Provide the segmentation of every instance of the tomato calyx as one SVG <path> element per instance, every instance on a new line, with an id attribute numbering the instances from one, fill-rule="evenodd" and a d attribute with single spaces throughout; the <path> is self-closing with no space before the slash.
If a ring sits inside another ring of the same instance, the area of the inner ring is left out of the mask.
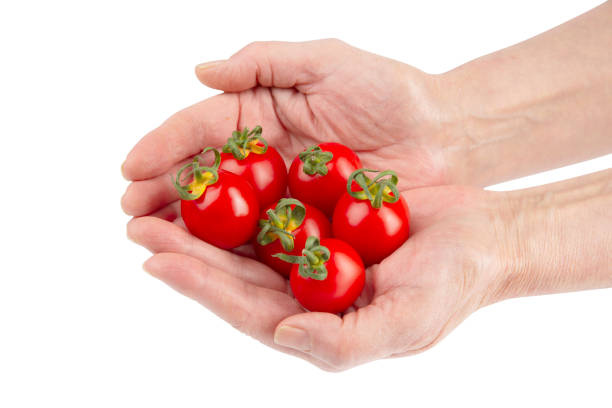
<path id="1" fill-rule="evenodd" d="M 347 181 L 347 192 L 353 197 L 360 200 L 369 200 L 373 208 L 381 208 L 383 202 L 390 203 L 394 203 L 398 201 L 400 197 L 399 192 L 397 188 L 398 178 L 397 174 L 391 170 L 382 171 L 361 168 L 355 171 L 350 175 Z M 356 192 L 352 190 L 353 180 L 362 188 Z M 372 179 L 368 178 L 364 172 L 379 173 Z"/>
<path id="2" fill-rule="evenodd" d="M 181 199 L 186 200 L 193 200 L 197 199 L 203 195 L 207 186 L 211 185 L 217 182 L 219 177 L 218 173 L 218 169 L 221 161 L 219 152 L 215 149 L 211 147 L 207 147 L 199 154 L 195 156 L 191 162 L 180 168 L 173 183 Z M 201 165 L 202 155 L 209 151 L 213 151 L 215 156 L 215 160 L 212 166 L 205 166 Z"/>
<path id="3" fill-rule="evenodd" d="M 317 280 L 326 280 L 328 272 L 325 264 L 330 258 L 331 254 L 328 248 L 320 244 L 320 239 L 315 236 L 309 236 L 306 241 L 305 247 L 302 251 L 302 256 L 290 255 L 282 253 L 273 254 L 273 256 L 286 262 L 299 265 L 298 273 L 305 278 L 309 278 Z"/>
<path id="4" fill-rule="evenodd" d="M 241 131 L 237 130 L 232 132 L 232 136 L 228 138 L 227 143 L 223 146 L 222 151 L 225 153 L 232 153 L 235 159 L 242 160 L 246 158 L 250 153 L 261 154 L 265 154 L 268 148 L 268 143 L 262 136 L 262 127 L 258 125 L 250 131 L 247 126 Z"/>
<path id="5" fill-rule="evenodd" d="M 291 251 L 294 249 L 294 235 L 291 233 L 300 226 L 305 218 L 306 212 L 305 206 L 298 200 L 290 198 L 284 198 L 279 201 L 274 209 L 270 209 L 266 211 L 268 219 L 259 219 L 260 232 L 257 236 L 257 242 L 263 246 L 267 245 L 279 239 L 284 250 Z"/>
<path id="6" fill-rule="evenodd" d="M 303 168 L 304 173 L 311 176 L 317 174 L 324 176 L 328 174 L 328 168 L 326 164 L 333 159 L 333 153 L 328 151 L 323 151 L 317 144 L 298 154 L 299 159 L 304 163 Z"/>

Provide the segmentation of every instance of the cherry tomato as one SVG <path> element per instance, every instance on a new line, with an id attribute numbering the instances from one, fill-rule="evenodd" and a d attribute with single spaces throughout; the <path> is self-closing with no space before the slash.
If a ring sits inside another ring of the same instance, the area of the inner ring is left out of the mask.
<path id="1" fill-rule="evenodd" d="M 283 275 L 289 277 L 292 265 L 279 259 L 273 255 L 279 253 L 294 255 L 300 255 L 309 236 L 314 236 L 320 238 L 326 238 L 331 236 L 331 226 L 326 216 L 319 209 L 294 199 L 283 198 L 276 205 L 271 205 L 261 213 L 259 224 L 259 233 L 254 241 L 254 247 L 258 259 Z"/>
<path id="2" fill-rule="evenodd" d="M 251 131 L 246 127 L 242 132 L 235 131 L 224 147 L 221 156 L 221 162 L 220 169 L 228 171 L 241 176 L 251 184 L 257 196 L 261 208 L 277 201 L 285 194 L 287 186 L 287 170 L 284 160 L 274 148 L 267 145 L 266 141 L 261 136 L 261 127 L 257 126 Z"/>
<path id="3" fill-rule="evenodd" d="M 331 217 L 338 200 L 346 189 L 346 184 L 350 174 L 361 167 L 361 163 L 357 155 L 350 148 L 338 143 L 322 143 L 316 146 L 312 146 L 297 156 L 291 164 L 289 172 L 289 188 L 292 196 L 306 203 L 313 205 Z"/>
<path id="4" fill-rule="evenodd" d="M 382 175 L 392 175 L 391 180 L 378 179 L 378 182 L 372 182 L 364 176 L 363 169 L 354 173 L 360 174 L 364 177 L 359 184 L 367 187 L 369 183 L 372 183 L 368 189 L 373 200 L 368 199 L 365 189 L 359 191 L 345 192 L 338 202 L 335 209 L 332 222 L 332 230 L 334 236 L 347 242 L 360 254 L 366 266 L 379 263 L 403 244 L 409 238 L 410 215 L 408 205 L 395 187 L 397 179 L 393 172 L 383 172 Z"/>
<path id="5" fill-rule="evenodd" d="M 215 165 L 211 167 L 201 166 L 197 155 L 193 162 L 183 167 L 177 175 L 175 185 L 181 197 L 181 214 L 186 226 L 191 233 L 204 241 L 223 249 L 235 248 L 248 242 L 255 232 L 259 211 L 259 207 L 256 195 L 249 183 L 235 174 L 221 170 L 217 170 L 220 159 L 219 153 L 214 149 L 216 158 Z M 181 175 L 186 170 L 190 170 L 193 181 L 186 185 L 181 185 Z"/>
<path id="6" fill-rule="evenodd" d="M 348 244 L 340 240 L 332 238 L 319 240 L 316 236 L 308 238 L 302 257 L 292 257 L 282 256 L 285 260 L 295 263 L 292 267 L 290 277 L 290 286 L 295 297 L 302 306 L 309 311 L 340 313 L 344 311 L 354 303 L 361 293 L 365 283 L 365 271 L 363 262 L 356 251 Z"/>

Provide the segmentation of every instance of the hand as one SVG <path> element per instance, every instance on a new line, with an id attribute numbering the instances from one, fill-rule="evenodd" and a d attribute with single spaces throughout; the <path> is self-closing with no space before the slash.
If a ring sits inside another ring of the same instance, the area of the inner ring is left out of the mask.
<path id="1" fill-rule="evenodd" d="M 509 222 L 514 215 L 506 194 L 455 187 L 424 188 L 403 192 L 413 212 L 413 234 L 406 244 L 379 265 L 369 268 L 366 288 L 352 309 L 342 317 L 321 313 L 305 313 L 288 293 L 287 281 L 255 260 L 211 247 L 188 234 L 182 227 L 176 194 L 167 176 L 204 147 L 221 145 L 233 129 L 257 123 L 263 125 L 266 138 L 289 160 L 304 147 L 322 140 L 344 142 L 359 153 L 367 167 L 396 169 L 403 180 L 399 189 L 455 181 L 448 175 L 460 171 L 458 179 L 479 184 L 478 177 L 464 177 L 468 173 L 485 174 L 487 160 L 465 159 L 461 165 L 450 163 L 472 147 L 450 139 L 448 130 L 431 124 L 437 121 L 448 123 L 450 102 L 440 103 L 436 90 L 441 82 L 409 67 L 359 51 L 333 40 L 300 44 L 267 43 L 251 45 L 223 63 L 197 69 L 200 78 L 205 84 L 232 92 L 219 95 L 179 112 L 143 139 L 129 155 L 123 167 L 125 177 L 133 181 L 121 201 L 127 214 L 152 216 L 132 219 L 128 227 L 128 236 L 155 252 L 144 268 L 184 294 L 194 298 L 243 331 L 273 347 L 301 357 L 329 370 L 338 370 L 378 358 L 416 353 L 433 345 L 478 307 L 507 297 L 609 286 L 609 224 L 600 221 L 610 201 L 608 177 L 593 183 L 592 190 L 600 195 L 597 200 L 585 195 L 583 189 L 575 188 L 564 208 L 548 208 L 550 191 L 530 199 L 536 203 L 530 222 Z M 576 234 L 587 215 L 597 219 L 589 224 L 602 230 L 601 234 Z M 474 139 L 463 130 L 461 114 L 452 118 L 461 135 Z M 579 259 L 567 262 L 568 254 L 593 253 L 579 258 L 583 268 L 574 268 Z M 503 153 L 505 138 L 494 148 Z M 525 232 L 537 225 L 547 226 L 530 233 Z M 368 77 L 368 72 L 377 72 L 381 78 Z M 555 245 L 546 245 L 553 233 Z M 578 207 L 574 197 L 584 200 Z M 475 140 L 477 146 L 491 145 Z"/>
<path id="2" fill-rule="evenodd" d="M 135 218 L 128 224 L 128 234 L 132 240 L 150 249 L 155 255 L 144 264 L 146 270 L 180 292 L 199 302 L 240 330 L 271 347 L 303 358 L 326 370 L 342 370 L 371 360 L 417 353 L 434 345 L 471 313 L 480 307 L 494 301 L 505 257 L 505 194 L 460 187 L 418 188 L 404 193 L 413 215 L 412 236 L 402 247 L 380 264 L 368 268 L 365 288 L 354 307 L 342 316 L 325 313 L 305 313 L 289 293 L 288 282 L 277 273 L 257 261 L 215 248 L 192 236 L 176 224 L 154 217 Z M 167 216 L 180 220 L 177 213 Z"/>
<path id="3" fill-rule="evenodd" d="M 123 166 L 124 177 L 133 181 L 121 202 L 127 214 L 138 216 L 157 211 L 174 202 L 178 197 L 168 180 L 185 161 L 206 147 L 222 145 L 235 129 L 262 125 L 265 137 L 283 156 L 288 164 L 303 148 L 316 143 L 334 141 L 347 145 L 358 153 L 365 167 L 383 170 L 392 168 L 400 175 L 400 188 L 448 183 L 448 164 L 443 152 L 443 133 L 434 125 L 437 114 L 434 78 L 402 63 L 359 50 L 337 40 L 324 40 L 302 43 L 252 43 L 227 60 L 198 68 L 196 72 L 200 80 L 208 86 L 227 91 L 177 113 L 141 140 L 129 154 Z"/>
<path id="4" fill-rule="evenodd" d="M 461 300 L 457 280 L 466 278 L 443 268 L 445 275 L 420 268 L 419 262 L 440 261 L 434 238 L 410 239 L 413 244 L 404 247 L 380 265 L 369 269 L 367 286 L 354 311 L 345 315 L 343 321 L 338 316 L 318 313 L 306 314 L 288 292 L 287 282 L 276 273 L 254 260 L 214 248 L 188 234 L 180 218 L 177 196 L 169 180 L 179 166 L 207 145 L 220 146 L 235 128 L 261 123 L 266 137 L 289 161 L 306 146 L 323 141 L 338 141 L 356 149 L 366 167 L 396 170 L 400 176 L 400 188 L 447 182 L 447 165 L 442 152 L 442 136 L 432 124 L 436 114 L 434 83 L 430 77 L 406 65 L 357 50 L 333 39 L 300 44 L 255 43 L 224 62 L 197 70 L 199 78 L 207 85 L 231 92 L 216 96 L 179 112 L 143 139 L 130 153 L 123 167 L 124 175 L 133 181 L 122 200 L 125 211 L 135 216 L 154 215 L 131 220 L 128 229 L 130 237 L 158 254 L 146 263 L 146 269 L 180 291 L 197 300 L 243 331 L 271 346 L 303 357 L 325 369 L 336 370 L 373 359 L 430 347 L 450 326 L 450 318 Z M 292 326 L 308 330 L 307 352 L 275 344 L 274 337 L 279 343 L 299 333 Z M 472 310 L 472 302 L 466 302 L 465 313 L 453 316 L 453 326 Z M 445 242 L 448 257 L 459 256 L 452 240 Z M 409 200 L 415 200 L 418 210 L 421 195 L 417 191 L 406 194 Z M 453 203 L 462 193 L 449 193 L 445 198 Z M 432 204 L 420 205 L 420 212 L 433 211 Z M 428 253 L 415 249 L 427 245 Z M 380 329 L 387 334 L 373 338 Z M 422 228 L 417 221 L 412 231 Z"/>

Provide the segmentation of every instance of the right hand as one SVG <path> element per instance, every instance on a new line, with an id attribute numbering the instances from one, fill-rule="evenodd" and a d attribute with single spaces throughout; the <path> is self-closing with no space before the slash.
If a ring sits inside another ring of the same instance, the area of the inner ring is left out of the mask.
<path id="1" fill-rule="evenodd" d="M 178 226 L 155 217 L 134 218 L 128 225 L 128 234 L 132 240 L 151 250 L 155 254 L 144 264 L 147 271 L 176 290 L 200 303 L 239 330 L 280 351 L 300 357 L 326 370 L 333 371 L 343 370 L 376 359 L 414 354 L 432 347 L 475 310 L 500 299 L 509 257 L 506 232 L 511 212 L 507 210 L 507 193 L 494 193 L 467 187 L 446 186 L 414 189 L 404 193 L 413 217 L 412 235 L 405 244 L 382 262 L 367 269 L 365 288 L 355 304 L 341 316 L 328 313 L 305 312 L 290 293 L 289 282 L 280 275 L 258 261 L 216 248 L 196 238 Z"/>

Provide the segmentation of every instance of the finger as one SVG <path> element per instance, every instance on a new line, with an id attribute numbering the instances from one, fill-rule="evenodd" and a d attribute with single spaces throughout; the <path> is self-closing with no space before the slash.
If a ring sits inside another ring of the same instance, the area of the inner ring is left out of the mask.
<path id="1" fill-rule="evenodd" d="M 142 216 L 161 209 L 180 198 L 172 182 L 171 175 L 167 174 L 164 174 L 147 180 L 135 181 L 129 184 L 121 200 L 121 206 L 123 210 L 127 215 L 136 216 Z"/>
<path id="2" fill-rule="evenodd" d="M 205 100 L 176 113 L 160 126 L 143 137 L 129 153 L 122 167 L 123 176 L 129 180 L 142 180 L 158 176 L 165 173 L 174 165 L 180 161 L 196 154 L 201 151 L 204 147 L 221 145 L 236 128 L 239 109 L 238 95 L 232 94 L 221 94 Z"/>
<path id="3" fill-rule="evenodd" d="M 172 223 L 182 229 L 188 231 L 183 219 L 182 219 L 180 210 L 181 204 L 181 200 L 177 200 L 173 202 L 158 210 L 147 215 L 149 217 L 154 217 Z"/>
<path id="4" fill-rule="evenodd" d="M 149 214 L 146 216 L 158 218 L 175 224 L 186 230 L 184 223 L 182 220 L 180 210 L 180 200 L 177 200 L 161 208 L 156 211 Z"/>
<path id="5" fill-rule="evenodd" d="M 347 44 L 335 39 L 322 40 L 296 43 L 284 42 L 255 42 L 246 46 L 227 60 L 201 64 L 196 67 L 196 75 L 201 82 L 209 87 L 230 92 L 242 91 L 259 85 L 267 87 L 290 88 L 310 84 L 328 75 L 333 66 L 342 59 L 351 48 Z"/>
<path id="6" fill-rule="evenodd" d="M 215 247 L 200 240 L 178 226 L 158 218 L 152 217 L 141 217 L 132 219 L 127 226 L 128 237 L 135 242 L 145 247 L 154 253 L 172 252 L 187 255 L 209 264 L 215 265 L 218 269 L 255 285 L 287 293 L 287 281 L 280 275 L 261 263 L 249 258 L 243 257 Z"/>
<path id="7" fill-rule="evenodd" d="M 273 342 L 274 329 L 279 321 L 291 315 L 302 311 L 301 307 L 286 293 L 255 286 L 187 255 L 168 253 L 158 253 L 144 263 L 145 270 L 179 292 L 195 300 L 229 323 L 234 327 L 273 348 L 282 349 Z M 334 370 L 329 365 L 316 359 L 309 355 L 298 351 L 284 348 L 284 352 L 304 359 L 326 370 Z"/>
<path id="8" fill-rule="evenodd" d="M 262 136 L 280 152 L 285 154 L 285 159 L 293 159 L 295 150 L 300 151 L 302 147 L 296 148 L 293 144 L 291 139 L 287 138 L 287 130 L 284 125 L 284 122 L 280 120 L 278 107 L 275 102 L 269 89 L 261 87 L 246 91 L 240 93 L 240 116 L 238 128 L 243 129 L 245 126 L 251 128 L 258 124 L 262 126 L 263 131 Z"/>
<path id="9" fill-rule="evenodd" d="M 253 259 L 257 259 L 257 257 L 254 248 L 252 244 L 246 244 L 239 247 L 232 249 L 231 252 L 235 254 L 243 257 L 247 257 Z"/>
<path id="10" fill-rule="evenodd" d="M 171 167 L 169 171 L 161 175 L 149 179 L 133 181 L 128 186 L 121 200 L 121 205 L 124 212 L 129 215 L 134 216 L 141 216 L 150 214 L 163 208 L 169 204 L 179 199 L 179 196 L 173 183 L 180 168 L 187 163 L 191 162 L 192 158 L 188 158 Z"/>
<path id="11" fill-rule="evenodd" d="M 426 305 L 414 301 L 410 307 L 399 309 L 397 303 L 393 301 L 394 296 L 390 294 L 376 299 L 373 303 L 354 312 L 345 314 L 342 318 L 336 315 L 327 313 L 307 313 L 291 316 L 279 323 L 275 332 L 275 343 L 307 353 L 340 370 L 344 370 L 359 364 L 393 355 L 414 348 L 418 348 L 422 341 L 422 336 L 426 331 L 423 325 L 425 321 L 418 318 L 423 314 L 419 308 Z"/>

